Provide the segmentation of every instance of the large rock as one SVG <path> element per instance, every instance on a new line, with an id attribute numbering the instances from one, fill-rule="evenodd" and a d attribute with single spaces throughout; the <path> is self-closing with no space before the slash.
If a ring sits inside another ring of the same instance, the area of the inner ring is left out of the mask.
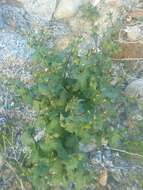
<path id="1" fill-rule="evenodd" d="M 134 60 L 143 59 L 143 43 L 141 42 L 128 42 L 124 41 L 126 42 L 120 42 L 118 43 L 120 50 L 115 56 L 114 54 L 114 59 L 125 60 Z"/>
<path id="2" fill-rule="evenodd" d="M 59 4 L 55 13 L 55 18 L 58 19 L 68 18 L 74 16 L 78 9 L 85 1 L 86 0 L 61 0 Z"/>
<path id="3" fill-rule="evenodd" d="M 118 7 L 120 7 L 122 4 L 122 0 L 105 0 L 105 3 L 111 6 Z"/>
<path id="4" fill-rule="evenodd" d="M 17 76 L 21 78 L 23 76 L 28 77 L 27 74 L 24 73 L 24 67 L 30 63 L 33 50 L 29 47 L 28 46 L 27 42 L 23 37 L 16 33 L 15 32 L 1 31 L 0 34 L 0 70 L 1 76 L 4 75 L 5 75 L 8 77 L 17 77 Z"/>
<path id="5" fill-rule="evenodd" d="M 126 27 L 125 32 L 127 33 L 127 37 L 129 40 L 130 41 L 136 41 L 140 39 L 141 34 L 141 30 L 139 26 L 135 25 L 136 26 L 132 26 Z"/>
<path id="6" fill-rule="evenodd" d="M 129 84 L 126 90 L 127 95 L 129 95 L 129 96 L 138 98 L 143 97 L 143 79 L 137 79 L 135 80 Z"/>
<path id="7" fill-rule="evenodd" d="M 25 9 L 31 16 L 32 17 L 36 19 L 41 19 L 45 21 L 47 21 L 51 20 L 51 19 L 56 7 L 56 2 L 58 1 L 54 0 L 16 0 L 19 2 L 23 4 L 23 6 Z"/>
<path id="8" fill-rule="evenodd" d="M 138 105 L 142 110 L 143 106 L 143 79 L 137 79 L 135 80 L 128 85 L 126 89 L 126 95 L 135 99 L 136 100 L 137 100 Z"/>
<path id="9" fill-rule="evenodd" d="M 128 15 L 128 17 L 130 17 L 138 19 L 143 17 L 143 9 L 137 9 L 130 11 Z"/>
<path id="10" fill-rule="evenodd" d="M 0 28 L 6 28 L 8 27 L 12 30 L 24 33 L 29 30 L 29 23 L 28 16 L 23 8 L 13 6 L 9 5 L 1 5 L 0 10 Z"/>

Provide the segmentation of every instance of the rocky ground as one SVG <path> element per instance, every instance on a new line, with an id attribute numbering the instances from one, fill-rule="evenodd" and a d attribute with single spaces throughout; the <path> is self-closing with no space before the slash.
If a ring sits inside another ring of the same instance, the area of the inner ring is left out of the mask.
<path id="1" fill-rule="evenodd" d="M 113 22 L 122 17 L 124 18 L 124 23 L 120 32 L 118 42 L 122 51 L 114 58 L 115 66 L 114 71 L 115 73 L 114 84 L 118 83 L 121 77 L 125 79 L 125 93 L 129 96 L 134 97 L 137 101 L 137 105 L 131 109 L 131 116 L 126 124 L 133 130 L 136 120 L 142 121 L 143 119 L 142 109 L 143 103 L 143 18 L 143 4 L 142 0 L 72 0 L 37 0 L 35 3 L 34 0 L 1 0 L 0 3 L 0 133 L 3 129 L 3 124 L 10 119 L 14 120 L 17 126 L 12 131 L 14 135 L 13 140 L 14 147 L 10 147 L 5 154 L 8 159 L 13 158 L 18 161 L 21 151 L 20 137 L 21 125 L 21 118 L 28 120 L 33 117 L 34 113 L 21 105 L 20 107 L 15 105 L 15 95 L 14 91 L 10 90 L 9 86 L 12 79 L 24 81 L 28 85 L 31 81 L 31 58 L 34 51 L 28 44 L 30 34 L 35 34 L 40 37 L 41 32 L 50 33 L 51 37 L 45 43 L 49 48 L 56 44 L 58 48 L 66 48 L 72 36 L 81 34 L 85 38 L 85 42 L 82 46 L 82 49 L 94 48 L 94 45 L 90 36 L 92 26 L 90 20 L 83 18 L 79 7 L 87 3 L 91 3 L 98 8 L 101 15 L 99 19 L 95 20 L 95 24 L 99 24 L 100 28 L 99 34 L 101 37 L 109 24 L 107 18 L 109 13 L 112 12 Z M 143 167 L 142 163 L 143 159 L 140 157 L 137 159 L 128 159 L 129 154 L 122 152 L 119 150 L 113 150 L 104 143 L 102 150 L 95 150 L 95 146 L 83 147 L 89 158 L 88 167 L 93 169 L 99 173 L 99 184 L 92 187 L 86 188 L 92 190 L 143 190 Z M 2 162 L 0 157 L 0 189 L 19 189 L 17 182 L 18 180 L 13 169 L 8 167 L 7 164 Z M 31 188 L 26 184 L 26 190 Z M 15 180 L 12 187 L 11 182 Z"/>

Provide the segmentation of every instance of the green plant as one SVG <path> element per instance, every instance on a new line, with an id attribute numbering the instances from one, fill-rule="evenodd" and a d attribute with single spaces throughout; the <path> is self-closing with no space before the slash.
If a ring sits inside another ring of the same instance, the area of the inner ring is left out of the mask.
<path id="1" fill-rule="evenodd" d="M 32 184 L 34 189 L 53 189 L 53 187 L 61 186 L 66 187 L 71 182 L 75 183 L 75 187 L 77 190 L 81 190 L 84 186 L 93 180 L 92 175 L 90 175 L 86 168 L 86 156 L 79 151 L 79 143 L 88 144 L 92 139 L 96 139 L 96 144 L 100 146 L 102 137 L 109 138 L 112 136 L 113 132 L 112 121 L 117 121 L 117 112 L 118 108 L 117 103 L 122 102 L 122 98 L 119 98 L 122 90 L 119 86 L 111 86 L 112 74 L 111 75 L 112 66 L 112 61 L 111 57 L 117 47 L 113 40 L 114 35 L 109 31 L 101 44 L 100 51 L 95 53 L 90 50 L 85 56 L 79 56 L 78 51 L 78 45 L 81 41 L 81 39 L 74 40 L 66 50 L 60 52 L 55 49 L 48 50 L 40 44 L 36 44 L 36 51 L 33 58 L 33 63 L 39 68 L 33 72 L 34 85 L 27 87 L 17 81 L 17 92 L 25 104 L 29 104 L 33 109 L 37 111 L 38 115 L 34 123 L 26 126 L 22 138 L 23 143 L 27 148 L 28 156 L 23 166 L 23 174 Z M 43 135 L 39 140 L 35 139 L 36 131 L 42 131 Z"/>
<path id="2" fill-rule="evenodd" d="M 83 16 L 87 18 L 89 20 L 93 22 L 100 16 L 99 12 L 96 8 L 96 7 L 91 4 L 87 4 L 89 5 L 86 4 L 82 6 L 81 5 L 81 10 L 83 14 Z"/>
<path id="3" fill-rule="evenodd" d="M 77 38 L 72 41 L 68 48 L 59 52 L 55 49 L 47 49 L 42 41 L 36 40 L 32 41 L 33 45 L 36 50 L 33 56 L 33 64 L 35 69 L 33 72 L 33 85 L 26 86 L 18 80 L 16 84 L 16 91 L 22 101 L 33 109 L 37 111 L 37 116 L 33 123 L 26 124 L 22 136 L 22 141 L 25 146 L 26 158 L 22 166 L 18 166 L 19 175 L 30 182 L 35 190 L 49 190 L 55 187 L 66 187 L 71 183 L 75 183 L 75 190 L 81 190 L 86 185 L 94 180 L 94 176 L 86 169 L 86 155 L 79 151 L 79 143 L 88 144 L 94 139 L 96 140 L 96 145 L 100 146 L 103 137 L 109 139 L 109 143 L 115 144 L 119 140 L 121 135 L 114 126 L 118 121 L 118 108 L 125 103 L 122 93 L 122 88 L 120 85 L 112 86 L 112 55 L 118 52 L 118 47 L 115 41 L 118 27 L 115 26 L 108 29 L 106 34 L 100 44 L 99 50 L 89 50 L 87 54 L 79 56 L 79 45 L 82 41 L 82 38 Z M 85 16 L 93 22 L 97 14 L 94 7 L 86 6 L 84 9 Z M 92 38 L 97 41 L 96 27 L 93 28 Z"/>
<path id="4" fill-rule="evenodd" d="M 50 190 L 59 187 L 67 187 L 71 183 L 75 183 L 75 190 L 81 190 L 89 183 L 95 180 L 95 174 L 88 170 L 86 166 L 87 157 L 79 149 L 79 143 L 88 144 L 94 139 L 98 148 L 102 145 L 102 139 L 108 139 L 109 144 L 115 146 L 124 137 L 125 129 L 118 130 L 116 126 L 120 120 L 119 113 L 121 107 L 126 108 L 127 101 L 122 92 L 122 87 L 119 83 L 115 86 L 112 85 L 112 56 L 119 51 L 118 45 L 115 41 L 118 33 L 119 25 L 109 27 L 101 42 L 99 49 L 89 50 L 86 55 L 79 56 L 79 45 L 83 39 L 80 38 L 74 39 L 69 46 L 69 47 L 62 51 L 58 51 L 55 49 L 47 49 L 44 45 L 43 41 L 45 37 L 37 39 L 32 37 L 30 42 L 36 51 L 33 56 L 33 66 L 35 69 L 33 72 L 33 84 L 26 86 L 20 81 L 16 81 L 17 103 L 21 101 L 28 105 L 33 109 L 37 111 L 37 116 L 32 123 L 25 124 L 22 136 L 22 142 L 25 147 L 25 154 L 23 157 L 22 164 L 12 163 L 17 169 L 17 173 L 22 179 L 31 183 L 34 190 Z M 10 125 L 8 124 L 0 135 L 1 145 L 1 150 L 9 143 L 7 139 L 11 139 L 11 135 Z M 94 7 L 88 6 L 83 8 L 85 16 L 93 22 L 98 15 Z M 135 148 L 142 144 L 138 141 L 134 140 L 134 136 L 138 136 L 140 131 L 132 137 Z M 93 27 L 92 37 L 96 42 L 97 38 L 96 27 Z M 124 146 L 131 150 L 133 150 L 129 141 L 124 140 Z M 48 34 L 47 40 L 51 37 Z M 109 15 L 111 20 L 113 15 Z M 142 146 L 138 149 L 142 150 Z"/>

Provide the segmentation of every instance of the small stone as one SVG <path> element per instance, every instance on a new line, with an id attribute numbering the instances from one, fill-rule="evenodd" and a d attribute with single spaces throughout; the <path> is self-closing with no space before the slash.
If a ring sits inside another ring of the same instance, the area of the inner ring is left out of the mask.
<path id="1" fill-rule="evenodd" d="M 129 14 L 126 18 L 126 20 L 129 24 L 132 20 L 132 18 Z"/>
<path id="2" fill-rule="evenodd" d="M 137 124 L 136 123 L 131 117 L 129 117 L 127 123 L 127 127 L 131 129 L 135 128 Z"/>
<path id="3" fill-rule="evenodd" d="M 44 136 L 45 135 L 45 131 L 43 130 L 41 131 L 37 131 L 35 137 L 34 135 L 34 140 L 37 142 L 41 140 Z"/>
<path id="4" fill-rule="evenodd" d="M 112 161 L 112 153 L 111 149 L 107 146 L 104 146 L 103 149 L 104 160 L 106 163 L 106 160 L 111 161 Z M 105 148 L 104 149 L 104 147 L 105 147 Z"/>
<path id="5" fill-rule="evenodd" d="M 135 41 L 139 39 L 141 31 L 139 27 L 140 26 L 134 25 L 136 26 L 131 26 L 126 28 L 125 30 L 127 34 L 128 39 L 131 41 Z"/>
<path id="6" fill-rule="evenodd" d="M 94 140 L 90 143 L 88 144 L 86 144 L 80 143 L 79 147 L 80 151 L 86 153 L 90 152 L 95 151 L 96 147 L 96 144 Z"/>
<path id="7" fill-rule="evenodd" d="M 143 116 L 141 114 L 137 114 L 132 118 L 138 121 L 142 121 L 143 120 Z"/>
<path id="8" fill-rule="evenodd" d="M 108 173 L 106 169 L 105 169 L 103 170 L 102 170 L 100 175 L 99 178 L 99 184 L 104 187 L 107 185 Z"/>
<path id="9" fill-rule="evenodd" d="M 0 125 L 4 125 L 6 122 L 7 121 L 5 117 L 0 117 Z"/>
<path id="10" fill-rule="evenodd" d="M 136 99 L 143 97 L 143 79 L 137 79 L 135 80 L 128 85 L 126 89 L 126 94 L 131 97 L 138 98 Z"/>
<path id="11" fill-rule="evenodd" d="M 63 50 L 67 48 L 69 44 L 70 40 L 70 38 L 65 36 L 65 37 L 62 38 L 58 40 L 57 44 L 56 42 L 56 46 L 59 50 Z"/>
<path id="12" fill-rule="evenodd" d="M 103 137 L 101 140 L 102 145 L 107 146 L 108 142 L 108 139 L 107 139 Z"/>
<path id="13" fill-rule="evenodd" d="M 102 163 L 102 152 L 101 151 L 97 151 L 95 157 L 96 162 L 101 163 Z"/>
<path id="14" fill-rule="evenodd" d="M 123 178 L 122 173 L 120 169 L 117 169 L 115 170 L 114 171 L 112 174 L 113 179 L 117 182 L 121 182 L 122 180 L 122 176 Z"/>

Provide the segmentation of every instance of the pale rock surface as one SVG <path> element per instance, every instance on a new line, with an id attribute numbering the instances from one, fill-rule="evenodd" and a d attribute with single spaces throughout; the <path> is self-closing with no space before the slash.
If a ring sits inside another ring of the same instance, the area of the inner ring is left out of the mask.
<path id="1" fill-rule="evenodd" d="M 92 139 L 90 143 L 88 144 L 84 144 L 80 142 L 79 146 L 79 150 L 82 152 L 87 153 L 93 151 L 95 151 L 96 148 L 96 144 L 95 139 Z"/>
<path id="2" fill-rule="evenodd" d="M 132 10 L 136 8 L 138 5 L 140 1 L 141 0 L 122 0 L 124 5 L 125 6 L 129 9 L 127 10 Z"/>
<path id="3" fill-rule="evenodd" d="M 130 97 L 135 98 L 138 104 L 139 108 L 141 108 L 142 110 L 143 106 L 143 79 L 137 79 L 135 80 L 128 85 L 126 89 L 126 95 Z"/>
<path id="4" fill-rule="evenodd" d="M 99 177 L 99 184 L 104 187 L 107 185 L 108 173 L 106 169 L 103 169 L 101 172 L 100 176 Z"/>
<path id="5" fill-rule="evenodd" d="M 105 3 L 111 6 L 118 7 L 120 7 L 122 4 L 122 0 L 105 0 Z"/>
<path id="6" fill-rule="evenodd" d="M 143 79 L 137 79 L 135 80 L 129 84 L 126 90 L 126 92 L 129 96 L 136 97 L 143 97 Z"/>
<path id="7" fill-rule="evenodd" d="M 28 16 L 23 8 L 18 7 L 10 5 L 8 5 L 4 4 L 6 5 L 1 5 L 0 8 L 0 28 L 5 28 L 9 27 L 9 29 L 15 31 L 24 33 L 30 29 Z"/>
<path id="8" fill-rule="evenodd" d="M 90 2 L 93 6 L 97 6 L 101 1 L 102 0 L 90 0 Z"/>
<path id="9" fill-rule="evenodd" d="M 5 64 L 10 63 L 11 65 L 11 60 L 14 60 L 13 64 L 22 64 L 28 60 L 30 56 L 31 52 L 31 49 L 29 48 L 25 39 L 16 33 L 14 32 L 1 31 L 3 32 L 0 32 L 0 55 L 1 59 L 0 60 L 0 64 Z"/>
<path id="10" fill-rule="evenodd" d="M 0 70 L 1 76 L 4 75 L 11 78 L 23 78 L 23 80 L 25 80 L 29 78 L 29 74 L 24 72 L 24 68 L 31 62 L 31 57 L 34 50 L 29 47 L 27 43 L 26 39 L 25 39 L 17 33 L 13 32 L 5 31 L 1 31 L 0 34 Z"/>
<path id="11" fill-rule="evenodd" d="M 61 19 L 68 18 L 74 16 L 76 12 L 77 12 L 79 7 L 84 3 L 87 1 L 85 0 L 61 0 L 59 4 L 55 13 L 55 18 L 57 19 Z"/>
<path id="12" fill-rule="evenodd" d="M 76 16 L 78 17 L 73 17 L 70 19 L 69 20 L 69 25 L 72 31 L 73 32 L 77 34 L 82 34 L 82 36 L 85 32 L 85 34 L 89 34 L 90 36 L 92 28 L 92 24 L 90 20 L 87 19 L 82 17 L 82 18 L 79 16 L 80 17 Z"/>
<path id="13" fill-rule="evenodd" d="M 135 41 L 139 39 L 141 34 L 141 30 L 139 26 L 135 25 L 136 26 L 130 26 L 125 29 L 125 31 L 127 34 L 127 36 L 128 40 L 133 41 Z"/>
<path id="14" fill-rule="evenodd" d="M 37 1 L 33 0 L 16 0 L 19 2 L 23 4 L 23 6 L 25 9 L 29 14 L 30 16 L 35 18 L 42 19 L 45 21 L 47 21 L 51 20 L 52 17 L 55 10 L 57 1 L 55 0 L 35 0 Z"/>
<path id="15" fill-rule="evenodd" d="M 96 5 L 97 9 L 99 12 L 100 17 L 97 20 L 96 19 L 94 24 L 98 26 L 99 30 L 99 32 L 98 32 L 101 37 L 103 33 L 106 32 L 107 28 L 111 26 L 111 20 L 109 19 L 109 15 L 111 15 L 112 19 L 112 23 L 114 23 L 119 19 L 121 19 L 121 8 L 123 7 L 123 3 L 122 1 L 124 0 L 106 0 L 102 1 L 102 0 Z"/>
<path id="16" fill-rule="evenodd" d="M 58 41 L 57 39 L 56 46 L 58 50 L 63 50 L 67 48 L 70 42 L 70 37 L 69 36 L 65 36 L 60 39 Z"/>

